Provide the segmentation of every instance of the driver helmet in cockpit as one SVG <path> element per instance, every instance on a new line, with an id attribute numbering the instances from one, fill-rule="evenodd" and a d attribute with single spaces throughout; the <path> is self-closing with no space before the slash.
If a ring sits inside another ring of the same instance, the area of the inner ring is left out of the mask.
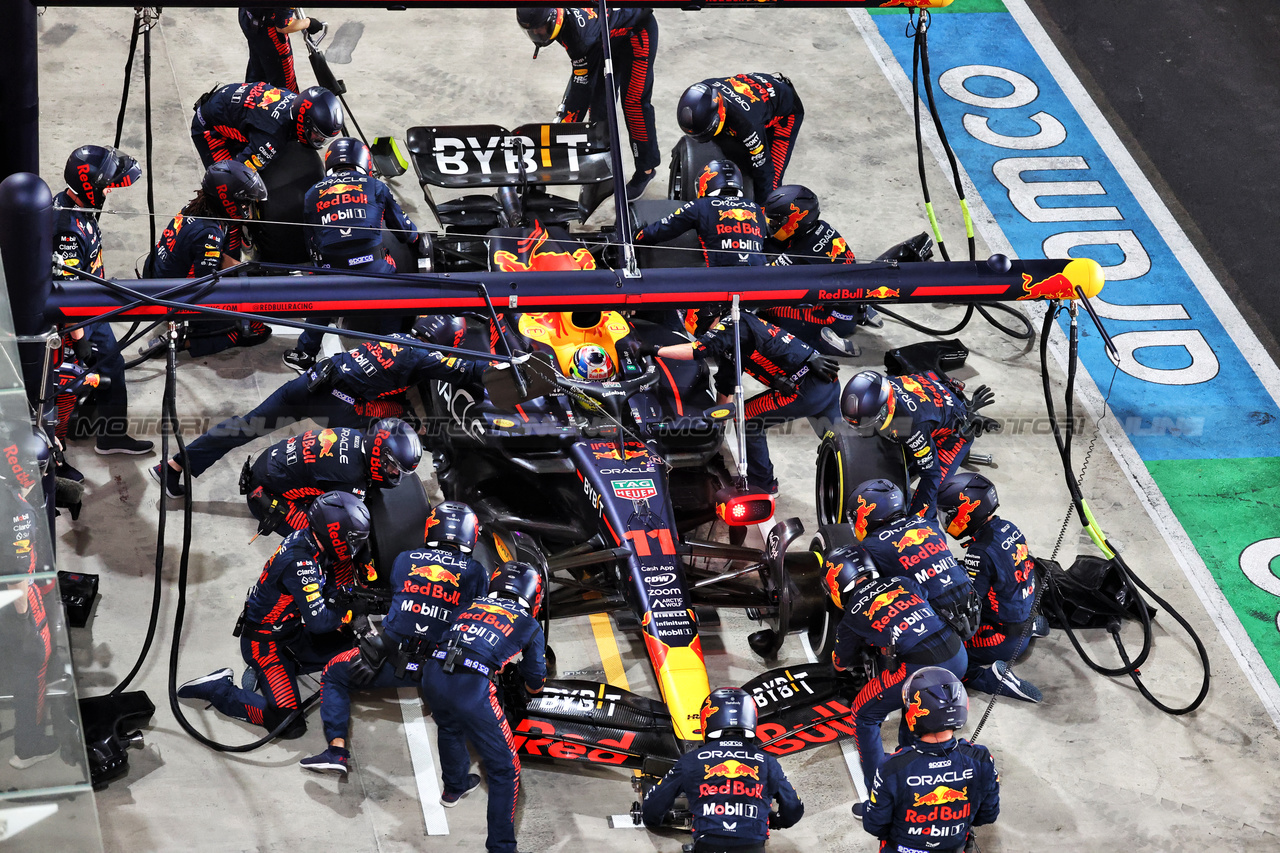
<path id="1" fill-rule="evenodd" d="M 580 346 L 575 352 L 570 363 L 570 377 L 576 380 L 594 382 L 609 381 L 615 378 L 616 373 L 614 364 L 608 353 L 601 346 L 593 344 Z"/>

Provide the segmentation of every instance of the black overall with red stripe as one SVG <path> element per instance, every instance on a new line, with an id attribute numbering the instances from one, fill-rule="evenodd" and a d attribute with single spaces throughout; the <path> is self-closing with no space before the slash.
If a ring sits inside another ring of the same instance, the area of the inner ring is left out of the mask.
<path id="1" fill-rule="evenodd" d="M 653 62 L 658 42 L 658 25 L 650 9 L 645 8 L 609 9 L 610 49 L 617 89 L 637 171 L 647 171 L 659 165 L 660 155 L 656 138 L 654 110 L 650 102 L 654 78 Z M 605 112 L 604 66 L 599 17 L 594 8 L 564 8 L 564 24 L 556 40 L 563 45 L 572 62 L 572 76 L 566 99 L 564 122 L 580 122 L 588 115 L 592 120 L 603 121 Z"/>
<path id="2" fill-rule="evenodd" d="M 279 153 L 286 142 L 298 139 L 298 114 L 300 96 L 295 91 L 277 87 L 265 82 L 248 82 L 219 87 L 203 96 L 196 104 L 190 133 L 206 170 L 216 161 L 237 160 L 259 172 Z"/>
<path id="3" fill-rule="evenodd" d="M 330 491 L 348 492 L 362 499 L 370 487 L 369 442 L 363 433 L 356 429 L 339 427 L 321 430 L 310 430 L 277 443 L 263 452 L 252 464 L 248 494 L 251 505 L 273 498 L 287 502 L 286 524 L 295 531 L 308 526 L 307 511 L 314 499 Z"/>
<path id="4" fill-rule="evenodd" d="M 905 446 L 909 471 L 912 477 L 920 477 L 909 507 L 910 513 L 936 519 L 936 498 L 940 485 L 952 471 L 958 470 L 969 451 L 971 441 L 959 432 L 968 414 L 966 404 L 950 383 L 933 371 L 925 373 L 886 377 L 892 388 L 890 425 L 881 433 L 891 440 Z"/>
<path id="5" fill-rule="evenodd" d="M 244 80 L 263 80 L 272 85 L 298 92 L 293 54 L 288 33 L 280 32 L 297 18 L 297 10 L 287 7 L 254 8 L 240 8 L 238 14 L 239 24 L 249 46 L 249 56 Z"/>

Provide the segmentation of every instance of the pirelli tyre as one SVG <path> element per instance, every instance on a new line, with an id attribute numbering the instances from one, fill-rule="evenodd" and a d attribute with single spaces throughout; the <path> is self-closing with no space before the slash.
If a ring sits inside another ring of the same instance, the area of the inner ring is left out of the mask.
<path id="1" fill-rule="evenodd" d="M 370 545 L 374 560 L 375 578 L 362 577 L 358 580 L 367 587 L 386 588 L 389 582 L 390 571 L 396 557 L 404 551 L 422 547 L 426 521 L 430 506 L 424 485 L 415 471 L 402 476 L 400 483 L 392 488 L 370 490 L 365 502 L 370 514 Z"/>
<path id="2" fill-rule="evenodd" d="M 815 505 L 819 526 L 849 523 L 848 495 L 857 485 L 867 480 L 881 478 L 888 479 L 903 489 L 904 494 L 909 495 L 909 479 L 902 447 L 878 436 L 862 437 L 842 422 L 835 425 L 824 435 L 817 452 L 815 483 Z"/>
<path id="3" fill-rule="evenodd" d="M 318 152 L 295 141 L 289 141 L 262 171 L 261 176 L 268 191 L 268 198 L 259 205 L 259 221 L 250 224 L 257 260 L 265 262 L 304 265 L 310 265 L 311 260 L 301 223 L 303 219 L 303 202 L 306 191 L 324 176 L 323 160 Z"/>
<path id="4" fill-rule="evenodd" d="M 821 620 L 815 615 L 811 620 L 816 627 L 820 621 L 821 628 L 814 627 L 809 633 L 811 646 L 818 660 L 829 660 L 834 647 L 836 630 L 843 615 L 834 605 L 824 587 L 822 588 Z M 826 554 L 843 545 L 856 544 L 857 540 L 850 525 L 846 524 L 821 525 L 809 545 L 809 555 L 823 568 L 817 579 L 820 586 L 825 583 Z"/>
<path id="5" fill-rule="evenodd" d="M 723 158 L 723 153 L 715 142 L 701 143 L 686 135 L 679 139 L 671 152 L 668 198 L 672 200 L 682 202 L 698 198 L 697 185 L 698 179 L 706 165 L 713 160 Z M 754 198 L 753 187 L 750 177 L 744 174 L 744 198 Z"/>

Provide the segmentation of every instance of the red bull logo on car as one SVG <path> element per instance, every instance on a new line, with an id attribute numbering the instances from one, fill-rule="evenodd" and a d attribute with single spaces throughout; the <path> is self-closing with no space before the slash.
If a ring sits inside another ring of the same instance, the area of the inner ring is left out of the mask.
<path id="1" fill-rule="evenodd" d="M 892 289 L 883 286 L 869 291 L 866 294 L 867 298 L 881 299 L 894 298 L 899 297 L 900 291 L 896 289 Z"/>
<path id="2" fill-rule="evenodd" d="M 593 256 L 588 249 L 582 248 L 569 252 L 542 251 L 542 247 L 548 242 L 549 234 L 539 221 L 531 235 L 517 241 L 517 252 L 513 253 L 506 250 L 498 250 L 493 253 L 493 263 L 497 270 L 507 272 L 545 271 L 552 270 L 592 270 L 596 268 Z"/>

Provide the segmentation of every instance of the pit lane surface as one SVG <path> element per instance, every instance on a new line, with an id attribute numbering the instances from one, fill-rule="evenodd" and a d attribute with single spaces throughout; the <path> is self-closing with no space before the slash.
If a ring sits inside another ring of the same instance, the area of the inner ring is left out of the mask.
<path id="1" fill-rule="evenodd" d="M 1188 616 L 1208 645 L 1216 681 L 1205 708 L 1188 720 L 1160 716 L 1127 685 L 1089 674 L 1060 634 L 1042 642 L 1017 672 L 1045 690 L 1046 704 L 1035 708 L 1002 699 L 982 734 L 1004 773 L 1004 814 L 996 827 L 980 832 L 984 850 L 1092 850 L 1265 849 L 1273 845 L 1277 814 L 1269 796 L 1280 776 L 1276 731 L 1115 460 L 1099 442 L 1084 484 L 1091 504 L 1138 572 Z M 305 774 L 294 763 L 323 748 L 317 720 L 306 737 L 241 756 L 213 755 L 184 737 L 164 706 L 165 659 L 156 651 L 139 681 L 160 707 L 144 751 L 132 753 L 130 777 L 99 795 L 99 818 L 108 850 L 473 849 L 482 848 L 484 800 L 475 795 L 447 813 L 450 835 L 425 840 L 421 804 L 395 694 L 365 694 L 353 704 L 354 769 L 348 782 Z M 815 188 L 830 220 L 863 258 L 925 228 L 909 118 L 845 11 L 718 10 L 696 14 L 663 12 L 654 97 L 664 158 L 677 135 L 671 107 L 686 84 L 716 74 L 781 70 L 800 86 L 808 114 L 789 178 Z M 365 25 L 348 65 L 338 66 L 360 123 L 369 134 L 398 132 L 415 123 L 522 123 L 551 115 L 569 69 L 555 50 L 530 66 L 530 47 L 506 11 L 326 12 L 334 30 L 347 20 Z M 128 669 L 145 629 L 158 491 L 138 459 L 94 456 L 84 443 L 71 452 L 91 486 L 80 522 L 58 522 L 63 568 L 101 572 L 103 597 L 90 628 L 72 633 L 82 694 L 103 693 Z M 1067 503 L 1043 413 L 1035 354 L 999 334 L 975 326 L 960 334 L 973 352 L 969 373 L 996 388 L 1007 433 L 983 439 L 980 451 L 995 453 L 1005 513 L 1022 526 L 1037 553 L 1051 552 Z M 275 542 L 246 543 L 253 529 L 234 484 L 241 457 L 235 454 L 196 483 L 192 577 L 179 680 L 239 662 L 231 630 L 243 596 Z M 42 20 L 43 161 L 52 184 L 70 147 L 90 140 L 110 142 L 131 17 L 127 10 L 48 10 Z M 187 200 L 201 173 L 187 137 L 191 103 L 199 93 L 242 74 L 245 50 L 231 10 L 167 10 L 155 42 L 156 157 L 158 229 Z M 524 850 L 677 850 L 680 839 L 609 828 L 604 816 L 625 811 L 633 798 L 625 773 L 525 762 L 518 830 Z M 839 748 L 827 747 L 782 760 L 808 809 L 799 827 L 774 834 L 771 850 L 875 850 L 847 811 L 855 791 Z M 283 340 L 182 365 L 178 400 L 189 434 L 251 405 L 292 375 L 278 362 Z M 798 516 L 812 529 L 813 434 L 803 426 L 770 440 L 783 486 L 777 517 Z M 740 684 L 767 667 L 745 647 L 753 623 L 728 611 L 702 640 L 712 684 Z M 1162 697 L 1190 697 L 1198 684 L 1191 648 L 1182 636 L 1157 631 L 1157 653 L 1143 673 Z M 604 667 L 591 625 L 582 619 L 552 626 L 561 672 L 595 677 Z M 140 217 L 106 215 L 107 270 L 121 276 L 146 249 L 146 224 Z M 625 675 L 633 691 L 658 695 L 638 637 L 624 626 L 615 632 Z M 134 412 L 154 425 L 162 377 L 148 365 L 130 373 Z M 891 323 L 864 340 L 865 354 L 843 371 L 880 364 L 883 350 L 922 338 Z M 959 216 L 943 191 L 945 176 L 929 161 L 929 178 L 953 255 L 960 250 Z M 229 742 L 245 742 L 258 733 L 196 708 L 185 709 L 198 726 Z M 157 650 L 168 648 L 177 557 L 171 516 L 165 599 Z M 393 183 L 420 225 L 433 225 L 410 175 Z M 143 189 L 113 192 L 108 209 L 143 210 Z M 1071 527 L 1060 558 L 1094 552 Z M 130 118 L 121 146 L 142 153 L 141 123 Z M 917 308 L 910 316 L 940 323 L 956 314 Z M 798 644 L 789 640 L 781 663 L 803 660 Z M 1103 636 L 1093 650 L 1103 656 L 1111 642 Z M 1096 431 L 1081 434 L 1077 458 Z M 974 720 L 986 703 L 974 696 Z"/>

